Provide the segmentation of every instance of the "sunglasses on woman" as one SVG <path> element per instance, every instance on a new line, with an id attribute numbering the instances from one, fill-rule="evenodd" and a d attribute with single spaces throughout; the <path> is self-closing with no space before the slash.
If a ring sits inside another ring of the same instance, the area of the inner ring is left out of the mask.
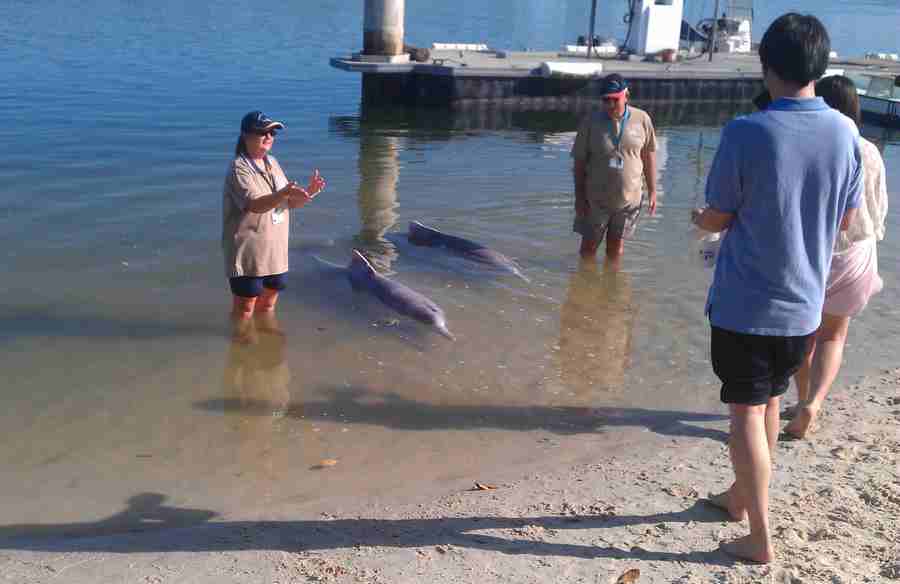
<path id="1" fill-rule="evenodd" d="M 252 134 L 259 136 L 269 136 L 273 138 L 277 136 L 277 129 L 272 129 L 270 130 L 263 130 L 251 131 Z"/>

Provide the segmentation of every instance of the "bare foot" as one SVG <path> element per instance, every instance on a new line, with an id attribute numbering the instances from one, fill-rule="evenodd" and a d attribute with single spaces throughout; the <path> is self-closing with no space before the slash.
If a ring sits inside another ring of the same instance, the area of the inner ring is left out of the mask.
<path id="1" fill-rule="evenodd" d="M 756 541 L 749 535 L 727 542 L 720 543 L 720 550 L 730 556 L 746 562 L 761 564 L 766 564 L 771 562 L 775 559 L 774 550 L 769 540 L 761 542 Z"/>
<path id="2" fill-rule="evenodd" d="M 805 439 L 808 434 L 814 432 L 814 424 L 818 413 L 817 409 L 809 405 L 797 406 L 795 417 L 784 427 L 783 432 L 796 439 Z"/>
<path id="3" fill-rule="evenodd" d="M 706 499 L 711 505 L 727 512 L 732 521 L 742 521 L 747 518 L 747 514 L 746 509 L 741 506 L 735 499 L 732 493 L 734 486 L 724 492 L 717 494 L 712 494 Z"/>

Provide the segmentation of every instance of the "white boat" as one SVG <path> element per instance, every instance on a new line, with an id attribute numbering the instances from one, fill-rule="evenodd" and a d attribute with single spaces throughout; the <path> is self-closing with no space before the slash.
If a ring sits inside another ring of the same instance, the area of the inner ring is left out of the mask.
<path id="1" fill-rule="evenodd" d="M 864 120 L 890 127 L 900 128 L 900 76 L 877 74 L 846 73 L 847 77 L 851 78 L 856 85 L 860 100 L 860 105 Z"/>

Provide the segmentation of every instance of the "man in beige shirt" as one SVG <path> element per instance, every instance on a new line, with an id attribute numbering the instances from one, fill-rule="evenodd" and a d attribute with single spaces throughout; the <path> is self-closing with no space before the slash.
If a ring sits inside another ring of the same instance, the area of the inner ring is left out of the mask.
<path id="1" fill-rule="evenodd" d="M 624 239 L 631 237 L 637 224 L 643 201 L 643 185 L 646 180 L 648 195 L 648 209 L 651 215 L 655 213 L 657 201 L 656 184 L 655 132 L 651 119 L 646 112 L 628 104 L 629 95 L 626 81 L 619 74 L 611 74 L 602 81 L 603 110 L 591 113 L 580 125 L 572 152 L 574 161 L 575 199 L 576 215 L 572 230 L 582 235 L 581 256 L 587 259 L 594 258 L 601 241 L 606 237 L 606 257 L 611 266 L 617 267 L 624 249 Z"/>

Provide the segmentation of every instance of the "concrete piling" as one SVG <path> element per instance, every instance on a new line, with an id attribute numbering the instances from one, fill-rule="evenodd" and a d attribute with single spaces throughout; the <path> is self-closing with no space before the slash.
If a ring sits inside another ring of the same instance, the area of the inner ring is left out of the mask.
<path id="1" fill-rule="evenodd" d="M 403 54 L 405 0 L 365 0 L 364 9 L 363 42 L 363 56 L 397 57 Z"/>

